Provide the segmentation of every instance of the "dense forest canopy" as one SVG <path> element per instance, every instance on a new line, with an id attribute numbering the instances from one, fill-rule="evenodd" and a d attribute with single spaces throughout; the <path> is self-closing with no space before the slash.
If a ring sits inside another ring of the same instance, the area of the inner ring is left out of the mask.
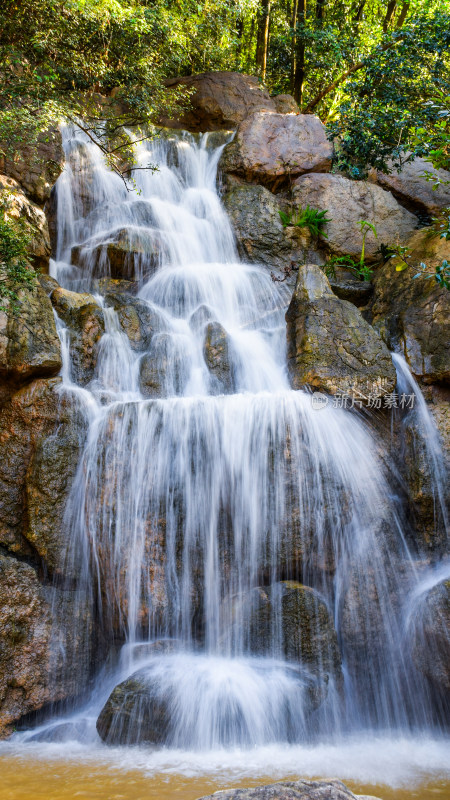
<path id="1" fill-rule="evenodd" d="M 163 83 L 167 77 L 209 70 L 236 70 L 258 75 L 272 93 L 293 93 L 303 112 L 319 114 L 338 144 L 337 164 L 351 176 L 362 177 L 369 166 L 386 168 L 389 158 L 398 165 L 406 154 L 426 155 L 438 166 L 450 166 L 450 79 L 450 0 L 267 0 L 63 0 L 4 0 L 0 13 L 0 140 L 3 151 L 17 147 L 21 140 L 29 141 L 58 117 L 73 119 L 83 113 L 93 124 L 99 113 L 88 99 L 113 93 L 115 103 L 102 108 L 101 117 L 109 117 L 109 128 L 150 122 L 169 102 Z"/>

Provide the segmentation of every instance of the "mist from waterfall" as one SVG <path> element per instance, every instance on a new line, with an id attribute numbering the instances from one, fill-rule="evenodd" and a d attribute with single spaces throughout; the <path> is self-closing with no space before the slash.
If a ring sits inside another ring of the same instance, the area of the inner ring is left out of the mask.
<path id="1" fill-rule="evenodd" d="M 210 136 L 168 135 L 137 146 L 138 165 L 158 164 L 158 171 L 136 170 L 134 192 L 106 167 L 99 149 L 68 127 L 64 131 L 66 167 L 57 184 L 57 251 L 51 274 L 68 290 L 93 293 L 104 314 L 105 331 L 99 344 L 95 376 L 82 387 L 72 378 L 70 337 L 60 319 L 57 325 L 63 347 L 62 390 L 85 410 L 89 425 L 87 440 L 69 498 L 64 521 L 70 543 L 63 570 L 75 579 L 75 592 L 95 610 L 102 636 L 89 655 L 97 676 L 90 699 L 73 713 L 78 723 L 69 733 L 89 742 L 97 739 L 93 723 L 114 685 L 138 670 L 146 674 L 151 693 L 168 698 L 169 720 L 168 746 L 205 749 L 284 742 L 309 742 L 335 734 L 360 730 L 403 731 L 436 725 L 429 687 L 408 653 L 403 603 L 418 584 L 417 566 L 408 550 L 399 500 L 392 491 L 369 426 L 357 414 L 332 406 L 314 410 L 308 392 L 290 390 L 285 353 L 285 315 L 289 291 L 271 280 L 268 267 L 239 263 L 232 231 L 217 191 L 217 166 L 223 146 L 212 146 Z M 101 280 L 110 275 L 110 248 L 126 241 L 129 252 L 123 262 L 131 288 L 153 319 L 151 340 L 144 350 L 133 349 Z M 307 603 L 309 625 L 298 633 L 296 660 L 284 624 L 286 595 L 301 583 Z M 212 336 L 223 361 L 215 371 L 208 356 Z M 170 639 L 166 652 L 152 648 L 153 642 Z M 325 616 L 336 633 L 322 636 Z M 257 637 L 263 607 L 265 638 Z M 152 380 L 143 381 L 144 365 Z"/>

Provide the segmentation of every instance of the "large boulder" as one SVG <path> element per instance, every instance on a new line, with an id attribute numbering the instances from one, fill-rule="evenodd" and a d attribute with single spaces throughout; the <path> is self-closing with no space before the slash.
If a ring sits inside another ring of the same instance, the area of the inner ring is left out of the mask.
<path id="1" fill-rule="evenodd" d="M 6 310 L 0 312 L 0 377 L 16 384 L 24 383 L 32 378 L 57 374 L 61 367 L 61 349 L 51 303 L 46 293 L 36 280 L 32 286 L 17 290 L 17 301 L 7 298 L 2 302 Z"/>
<path id="2" fill-rule="evenodd" d="M 250 182 L 260 183 L 274 190 L 282 186 L 289 185 L 292 179 L 309 172 L 327 172 L 331 167 L 333 148 L 326 136 L 325 128 L 319 118 L 312 115 L 268 113 L 254 113 L 241 123 L 232 142 L 225 147 L 219 165 L 224 172 L 239 176 Z"/>
<path id="3" fill-rule="evenodd" d="M 49 197 L 52 188 L 62 170 L 64 163 L 64 156 L 60 130 L 56 127 L 41 133 L 38 138 L 37 144 L 23 142 L 13 154 L 8 147 L 4 148 L 4 154 L 0 156 L 0 172 L 16 180 L 28 196 L 38 204 L 43 204 Z"/>
<path id="4" fill-rule="evenodd" d="M 276 277 L 284 278 L 284 270 L 290 270 L 300 262 L 319 263 L 324 260 L 316 247 L 308 230 L 294 227 L 283 228 L 280 217 L 280 204 L 277 197 L 264 187 L 254 184 L 238 183 L 230 187 L 223 199 L 224 205 L 230 219 L 236 238 L 240 256 L 245 261 L 264 264 L 273 271 Z M 288 282 L 295 283 L 294 273 Z"/>
<path id="5" fill-rule="evenodd" d="M 392 259 L 377 271 L 374 280 L 374 297 L 371 306 L 372 323 L 379 331 L 391 350 L 398 350 L 402 352 L 415 376 L 427 384 L 436 382 L 448 383 L 450 378 L 450 351 L 448 345 L 450 338 L 450 293 L 437 285 L 433 278 L 422 277 L 414 278 L 420 263 L 424 261 L 431 269 L 449 257 L 449 243 L 437 237 L 430 237 L 425 229 L 414 233 L 405 241 L 411 252 L 410 267 L 397 273 L 398 259 Z"/>
<path id="6" fill-rule="evenodd" d="M 74 597 L 61 591 L 48 589 L 41 584 L 33 567 L 14 558 L 0 554 L 0 739 L 14 731 L 13 723 L 25 714 L 36 711 L 51 702 L 55 702 L 77 695 L 87 678 L 87 663 L 85 659 L 85 636 L 89 638 L 92 626 L 86 607 L 74 602 Z M 62 604 L 65 610 L 65 624 L 61 624 L 57 609 Z"/>
<path id="7" fill-rule="evenodd" d="M 283 782 L 252 788 L 231 789 L 216 792 L 212 795 L 200 798 L 200 800 L 358 800 L 364 800 L 365 796 L 355 795 L 342 783 L 338 780 L 322 781 L 302 781 Z M 378 800 L 374 797 L 366 797 L 366 800 Z"/>
<path id="8" fill-rule="evenodd" d="M 335 296 L 323 271 L 315 265 L 308 264 L 300 267 L 296 287 L 287 313 L 288 363 L 293 387 L 299 389 L 307 385 L 316 390 L 321 390 L 331 394 L 349 393 L 364 402 L 370 394 L 377 395 L 393 391 L 396 383 L 396 373 L 388 349 L 376 331 L 364 320 L 359 311 L 353 304 Z"/>
<path id="9" fill-rule="evenodd" d="M 189 102 L 191 108 L 182 110 L 173 118 L 164 117 L 160 120 L 166 127 L 186 129 L 194 132 L 203 131 L 229 130 L 236 128 L 238 124 L 252 113 L 258 111 L 275 111 L 275 104 L 268 92 L 262 88 L 256 77 L 233 72 L 208 72 L 186 77 L 173 78 L 164 82 L 169 92 L 174 89 L 186 89 L 191 92 Z"/>
<path id="10" fill-rule="evenodd" d="M 322 211 L 326 210 L 330 219 L 325 229 L 327 247 L 333 253 L 340 255 L 346 254 L 358 258 L 361 252 L 362 242 L 362 233 L 357 222 L 365 220 L 373 224 L 377 231 L 378 239 L 369 231 L 365 245 L 366 260 L 373 260 L 377 249 L 381 243 L 393 245 L 403 243 L 405 239 L 418 225 L 417 217 L 402 207 L 390 193 L 373 184 L 362 181 L 354 181 L 335 174 L 309 174 L 298 177 L 293 186 L 293 199 L 298 206 L 304 208 L 308 205 Z"/>
<path id="11" fill-rule="evenodd" d="M 109 744 L 115 745 L 148 744 L 162 744 L 166 741 L 170 723 L 170 718 L 167 701 L 161 694 L 154 691 L 145 671 L 139 671 L 114 688 L 97 720 L 97 730 L 102 740 Z"/>
<path id="12" fill-rule="evenodd" d="M 417 207 L 429 213 L 436 213 L 446 206 L 450 206 L 450 172 L 443 169 L 436 169 L 423 158 L 418 158 L 405 163 L 399 173 L 394 169 L 389 173 L 376 172 L 374 176 L 370 174 L 370 178 L 375 179 L 379 185 L 390 191 L 403 203 L 412 208 Z M 425 173 L 429 173 L 433 180 L 426 180 Z M 436 181 L 441 181 L 434 190 Z"/>
<path id="13" fill-rule="evenodd" d="M 42 209 L 26 197 L 18 183 L 13 179 L 0 174 L 0 194 L 2 201 L 6 201 L 7 207 L 5 214 L 8 219 L 16 220 L 20 219 L 24 221 L 25 232 L 30 236 L 30 241 L 28 253 L 32 266 L 39 271 L 47 272 L 48 270 L 51 251 L 49 231 L 46 217 Z"/>

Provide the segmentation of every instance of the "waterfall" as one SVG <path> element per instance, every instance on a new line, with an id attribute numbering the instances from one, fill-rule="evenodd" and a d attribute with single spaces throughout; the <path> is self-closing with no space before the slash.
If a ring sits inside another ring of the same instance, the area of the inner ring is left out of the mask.
<path id="1" fill-rule="evenodd" d="M 90 397 L 89 433 L 64 515 L 70 546 L 65 556 L 65 570 L 76 577 L 78 593 L 94 607 L 101 631 L 101 658 L 120 645 L 121 655 L 102 666 L 94 645 L 90 656 L 98 677 L 86 714 L 96 717 L 114 686 L 137 671 L 168 717 L 166 745 L 201 748 L 307 741 L 341 731 L 401 729 L 433 723 L 427 686 L 406 651 L 402 601 L 417 583 L 416 568 L 406 546 L 401 515 L 368 425 L 355 413 L 331 406 L 315 410 L 308 392 L 290 390 L 286 366 L 284 316 L 289 299 L 288 290 L 272 281 L 267 267 L 239 263 L 232 232 L 216 188 L 218 162 L 223 145 L 211 146 L 210 138 L 174 134 L 137 145 L 138 165 L 157 164 L 157 171 L 136 170 L 136 191 L 130 191 L 106 166 L 100 151 L 68 127 L 63 131 L 67 165 L 57 184 L 57 251 L 51 274 L 68 290 L 92 292 L 104 315 L 105 331 L 99 343 L 95 375 L 79 387 L 70 366 L 70 347 L 61 321 L 57 323 L 64 346 L 63 390 Z M 152 333 L 137 347 L 132 345 L 107 279 L 120 276 L 129 281 L 120 288 L 121 305 L 147 315 Z M 141 723 L 137 708 L 134 731 Z"/>

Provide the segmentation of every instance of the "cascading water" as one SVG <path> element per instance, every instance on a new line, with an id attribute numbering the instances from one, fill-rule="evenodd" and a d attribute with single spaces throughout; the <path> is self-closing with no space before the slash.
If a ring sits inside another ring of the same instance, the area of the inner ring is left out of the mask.
<path id="1" fill-rule="evenodd" d="M 271 281 L 268 269 L 238 263 L 232 232 L 216 190 L 216 171 L 222 147 L 209 148 L 207 135 L 198 141 L 186 136 L 159 139 L 139 147 L 140 164 L 157 163 L 158 171 L 136 171 L 137 192 L 128 192 L 121 180 L 107 169 L 98 150 L 68 128 L 63 132 L 67 166 L 57 185 L 57 255 L 51 273 L 68 289 L 93 293 L 104 314 L 105 332 L 99 343 L 95 375 L 81 388 L 72 379 L 65 327 L 58 324 L 65 351 L 62 388 L 89 408 L 89 433 L 64 517 L 71 544 L 63 569 L 76 579 L 76 592 L 96 610 L 104 649 L 123 644 L 119 661 L 100 671 L 92 698 L 75 716 L 95 719 L 114 686 L 138 670 L 152 703 L 165 703 L 165 745 L 193 748 L 307 741 L 344 730 L 425 727 L 434 722 L 428 689 L 404 648 L 403 600 L 418 579 L 403 538 L 400 516 L 368 428 L 356 415 L 331 406 L 315 411 L 309 393 L 290 390 L 286 367 L 284 315 L 289 292 Z M 121 296 L 147 314 L 151 333 L 141 349 L 133 348 L 104 278 L 117 273 L 117 253 L 125 277 L 137 283 L 123 286 Z M 139 702 L 127 731 L 117 722 L 117 741 L 138 741 Z"/>

